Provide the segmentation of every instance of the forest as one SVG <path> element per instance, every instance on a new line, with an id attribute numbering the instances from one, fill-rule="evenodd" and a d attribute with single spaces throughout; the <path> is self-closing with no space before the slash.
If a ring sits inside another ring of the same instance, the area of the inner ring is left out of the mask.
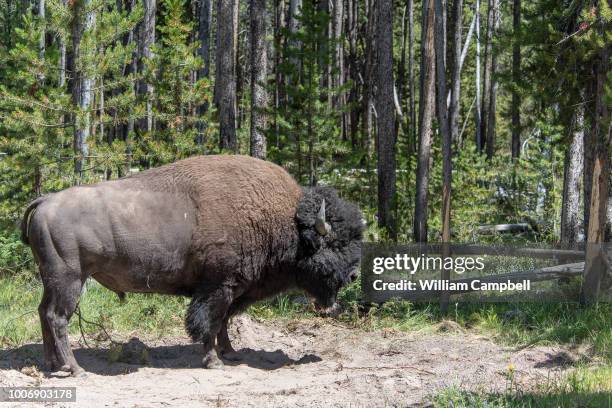
<path id="1" fill-rule="evenodd" d="M 77 0 L 1 1 L 0 6 L 0 187 L 3 239 L 9 239 L 25 202 L 47 192 L 121 176 L 197 154 L 240 153 L 271 160 L 285 167 L 304 185 L 331 184 L 361 205 L 373 227 L 368 238 L 376 240 L 473 242 L 480 239 L 478 227 L 485 224 L 528 223 L 537 241 L 572 244 L 579 241 L 602 242 L 609 236 L 612 213 L 610 166 L 610 55 L 612 10 L 606 1 L 415 1 L 368 0 L 288 1 Z"/>

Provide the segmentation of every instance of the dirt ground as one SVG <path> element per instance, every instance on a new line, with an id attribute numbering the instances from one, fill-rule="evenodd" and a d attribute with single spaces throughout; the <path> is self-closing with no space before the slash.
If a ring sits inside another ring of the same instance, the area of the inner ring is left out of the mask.
<path id="1" fill-rule="evenodd" d="M 443 324 L 437 334 L 406 333 L 390 330 L 368 332 L 344 326 L 330 319 L 318 319 L 289 322 L 260 322 L 244 315 L 233 320 L 230 337 L 238 351 L 222 370 L 205 370 L 200 367 L 201 355 L 198 345 L 191 345 L 186 337 L 157 340 L 130 339 L 120 347 L 106 348 L 82 348 L 75 342 L 74 347 L 77 360 L 88 373 L 82 378 L 63 378 L 60 374 L 42 374 L 34 367 L 41 362 L 42 344 L 28 344 L 16 349 L 0 351 L 0 386 L 77 386 L 77 403 L 60 405 L 86 407 L 191 407 L 199 406 L 242 407 L 296 406 L 301 407 L 338 406 L 427 406 L 431 396 L 444 387 L 457 386 L 467 390 L 490 392 L 504 392 L 508 386 L 509 365 L 513 366 L 515 386 L 527 391 L 535 381 L 546 381 L 564 374 L 578 357 L 575 352 L 559 347 L 533 347 L 519 350 L 498 345 L 487 339 L 463 332 L 451 323 Z"/>

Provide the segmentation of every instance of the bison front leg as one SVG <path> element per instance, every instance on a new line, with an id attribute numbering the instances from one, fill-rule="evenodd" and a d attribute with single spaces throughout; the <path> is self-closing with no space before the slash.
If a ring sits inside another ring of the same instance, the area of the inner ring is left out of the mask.
<path id="1" fill-rule="evenodd" d="M 220 355 L 224 355 L 230 353 L 236 353 L 232 346 L 229 338 L 228 331 L 228 326 L 230 317 L 229 315 L 224 318 L 220 331 L 217 336 L 217 343 Z"/>
<path id="2" fill-rule="evenodd" d="M 194 295 L 188 309 L 186 317 L 186 329 L 194 342 L 201 341 L 203 345 L 204 356 L 202 361 L 204 368 L 223 368 L 223 363 L 219 357 L 214 347 L 216 338 L 221 329 L 223 322 L 233 298 L 231 290 L 224 287 L 203 293 Z"/>

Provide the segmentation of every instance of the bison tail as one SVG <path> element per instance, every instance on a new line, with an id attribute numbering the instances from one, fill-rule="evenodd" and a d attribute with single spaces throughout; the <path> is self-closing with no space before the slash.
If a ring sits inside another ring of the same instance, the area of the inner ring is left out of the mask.
<path id="1" fill-rule="evenodd" d="M 47 196 L 41 196 L 32 201 L 28 206 L 25 211 L 21 224 L 21 239 L 24 244 L 29 245 L 30 243 L 28 234 L 30 222 L 31 217 L 39 205 L 49 197 Z"/>

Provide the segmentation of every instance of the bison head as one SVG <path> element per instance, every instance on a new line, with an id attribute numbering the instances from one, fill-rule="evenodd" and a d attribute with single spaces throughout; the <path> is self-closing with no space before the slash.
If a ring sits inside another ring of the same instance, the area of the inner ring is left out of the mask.
<path id="1" fill-rule="evenodd" d="M 338 291 L 346 284 L 355 280 L 357 276 L 357 270 L 360 260 L 361 243 L 364 226 L 363 217 L 357 206 L 339 198 L 335 190 L 328 187 L 313 187 L 305 190 L 297 210 L 296 218 L 299 234 L 299 245 L 296 282 L 299 287 L 314 297 L 318 305 L 327 308 L 334 305 Z"/>

